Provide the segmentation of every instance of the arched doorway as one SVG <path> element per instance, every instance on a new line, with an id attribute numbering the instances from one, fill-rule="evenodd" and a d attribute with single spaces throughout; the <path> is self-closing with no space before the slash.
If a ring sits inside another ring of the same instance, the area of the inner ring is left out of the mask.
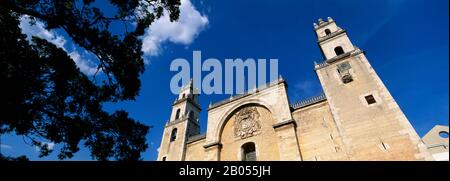
<path id="1" fill-rule="evenodd" d="M 256 155 L 256 148 L 254 143 L 252 142 L 247 142 L 241 146 L 242 153 L 241 158 L 242 161 L 255 161 L 257 160 Z"/>

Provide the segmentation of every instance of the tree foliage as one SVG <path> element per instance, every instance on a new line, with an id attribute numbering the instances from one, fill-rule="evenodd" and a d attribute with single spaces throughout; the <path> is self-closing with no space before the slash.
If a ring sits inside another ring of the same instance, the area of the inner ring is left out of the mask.
<path id="1" fill-rule="evenodd" d="M 0 4 L 0 82 L 2 89 L 0 96 L 0 135 L 13 132 L 29 139 L 32 144 L 41 148 L 40 156 L 46 156 L 52 151 L 43 140 L 63 145 L 58 155 L 59 159 L 71 158 L 79 149 L 79 144 L 83 140 L 86 147 L 90 149 L 92 157 L 99 160 L 107 160 L 113 158 L 119 160 L 139 160 L 143 151 L 147 148 L 145 136 L 150 128 L 129 117 L 127 112 L 121 110 L 111 113 L 104 111 L 102 105 L 107 102 L 115 102 L 135 99 L 139 92 L 140 86 L 139 76 L 144 72 L 144 66 L 141 49 L 142 43 L 140 38 L 151 23 L 162 16 L 164 12 L 168 12 L 172 21 L 178 19 L 180 0 L 109 0 L 109 4 L 116 9 L 115 15 L 106 16 L 102 9 L 96 6 L 95 0 L 32 0 L 28 1 L 2 0 Z M 19 27 L 19 17 L 26 15 L 36 20 L 42 21 L 48 30 L 56 29 L 65 31 L 72 39 L 74 43 L 92 53 L 99 59 L 98 70 L 107 77 L 100 84 L 95 78 L 84 75 L 64 50 L 45 40 L 34 36 L 30 43 Z M 114 22 L 122 22 L 125 29 L 124 33 L 116 34 L 112 33 L 109 26 Z"/>

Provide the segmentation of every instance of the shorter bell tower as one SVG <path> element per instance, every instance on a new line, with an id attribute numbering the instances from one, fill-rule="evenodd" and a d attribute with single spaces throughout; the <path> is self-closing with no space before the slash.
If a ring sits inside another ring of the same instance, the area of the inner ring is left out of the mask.
<path id="1" fill-rule="evenodd" d="M 191 80 L 188 85 L 184 86 L 179 92 L 178 98 L 174 102 L 172 105 L 172 112 L 170 118 L 167 122 L 165 126 L 163 135 L 159 151 L 157 160 L 162 161 L 180 161 L 184 160 L 186 144 L 187 138 L 200 134 L 199 119 L 199 114 L 201 110 L 198 100 L 199 95 L 196 90 L 193 86 L 193 81 Z"/>

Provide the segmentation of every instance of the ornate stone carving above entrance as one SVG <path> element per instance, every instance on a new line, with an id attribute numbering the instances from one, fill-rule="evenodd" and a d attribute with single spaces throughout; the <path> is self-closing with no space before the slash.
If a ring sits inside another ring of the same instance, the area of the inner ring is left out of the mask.
<path id="1" fill-rule="evenodd" d="M 260 114 L 257 109 L 256 107 L 246 107 L 237 112 L 237 113 L 235 117 L 234 132 L 235 137 L 245 138 L 250 137 L 254 135 L 258 132 L 259 132 L 261 128 L 260 119 Z"/>

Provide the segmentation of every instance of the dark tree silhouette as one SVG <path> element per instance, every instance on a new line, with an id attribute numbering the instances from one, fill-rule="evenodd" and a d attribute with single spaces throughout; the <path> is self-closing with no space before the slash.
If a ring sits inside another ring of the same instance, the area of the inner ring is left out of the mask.
<path id="1" fill-rule="evenodd" d="M 145 137 L 149 130 L 149 126 L 144 125 L 129 117 L 127 112 L 120 110 L 113 113 L 109 113 L 103 110 L 102 105 L 107 102 L 115 102 L 135 99 L 139 92 L 140 86 L 139 76 L 144 72 L 144 66 L 141 49 L 142 42 L 140 38 L 150 24 L 163 15 L 164 10 L 170 14 L 171 21 L 178 20 L 180 0 L 109 0 L 109 5 L 116 8 L 115 15 L 106 16 L 102 9 L 95 6 L 95 0 L 31 0 L 27 1 L 13 0 L 0 0 L 0 79 L 1 90 L 0 99 L 0 135 L 11 133 L 25 137 L 32 145 L 40 147 L 40 157 L 47 156 L 52 150 L 41 140 L 46 140 L 63 145 L 58 155 L 59 159 L 71 158 L 78 150 L 81 141 L 89 148 L 94 159 L 103 160 L 115 159 L 120 160 L 140 160 L 142 152 L 148 147 Z M 94 54 L 98 59 L 98 68 L 106 78 L 102 82 L 96 82 L 95 76 L 89 77 L 83 74 L 63 49 L 59 48 L 43 39 L 34 36 L 30 43 L 19 27 L 19 18 L 27 14 L 29 18 L 43 22 L 48 30 L 57 29 L 63 30 L 72 38 L 73 42 Z M 123 34 L 112 34 L 109 27 L 112 22 L 122 22 L 125 30 Z M 5 157 L 0 154 L 0 160 L 17 160 L 9 157 Z M 131 24 L 135 24 L 134 29 L 127 26 Z M 18 160 L 26 160 L 22 156 Z"/>

